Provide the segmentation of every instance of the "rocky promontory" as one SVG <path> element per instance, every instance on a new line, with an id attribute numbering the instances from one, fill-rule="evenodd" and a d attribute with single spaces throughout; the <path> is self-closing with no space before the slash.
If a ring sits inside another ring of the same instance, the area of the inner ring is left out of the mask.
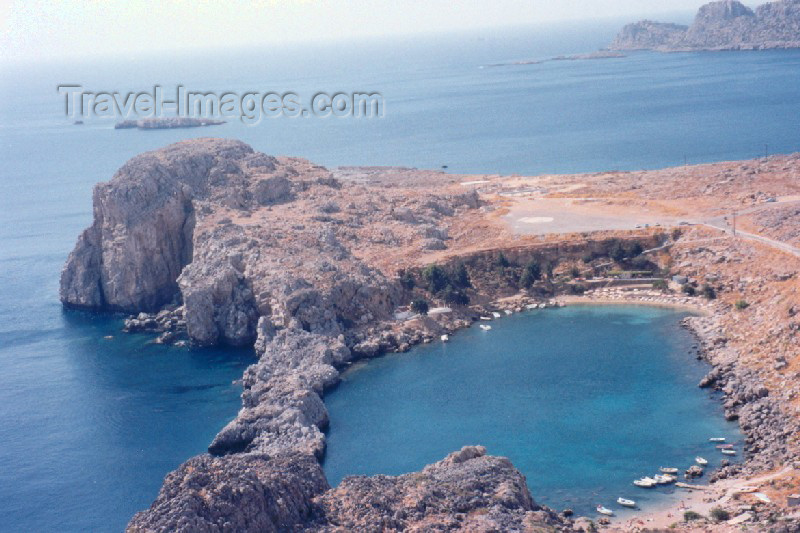
<path id="1" fill-rule="evenodd" d="M 507 459 L 489 456 L 481 446 L 469 446 L 416 473 L 400 476 L 350 477 L 332 490 L 321 468 L 328 417 L 323 396 L 353 362 L 436 339 L 485 317 L 542 307 L 558 294 L 578 295 L 597 287 L 646 283 L 614 276 L 634 272 L 678 273 L 695 283 L 698 294 L 715 294 L 712 316 L 686 322 L 700 338 L 703 356 L 715 367 L 703 384 L 721 391 L 727 418 L 739 420 L 746 435 L 747 467 L 729 467 L 718 476 L 747 474 L 782 465 L 794 455 L 796 428 L 789 402 L 798 395 L 792 379 L 798 303 L 789 291 L 796 268 L 749 243 L 720 236 L 715 228 L 662 227 L 537 235 L 512 234 L 504 217 L 514 216 L 535 226 L 545 218 L 516 214 L 515 205 L 540 210 L 557 200 L 565 218 L 585 216 L 600 208 L 619 214 L 639 204 L 648 206 L 648 218 L 664 207 L 687 216 L 708 209 L 707 197 L 714 193 L 713 217 L 723 208 L 760 208 L 759 199 L 799 193 L 795 178 L 800 159 L 796 156 L 659 171 L 544 177 L 461 176 L 407 168 L 349 167 L 331 170 L 299 158 L 267 156 L 234 139 L 200 139 L 178 143 L 132 158 L 108 181 L 94 188 L 94 222 L 80 237 L 61 274 L 61 298 L 66 307 L 131 313 L 126 330 L 159 333 L 161 343 L 183 337 L 197 346 L 222 343 L 253 346 L 257 360 L 244 372 L 241 411 L 215 436 L 206 453 L 190 459 L 167 476 L 154 504 L 131 519 L 129 531 L 451 531 L 560 530 L 573 527 L 568 518 L 534 503 L 523 477 Z M 438 308 L 427 315 L 410 303 Z M 757 282 L 751 277 L 757 270 L 767 277 Z"/>
<path id="2" fill-rule="evenodd" d="M 699 10 L 691 26 L 663 23 L 646 20 L 625 26 L 608 48 L 615 50 L 637 50 L 680 51 L 703 50 L 746 50 L 800 47 L 800 0 L 782 0 L 764 4 L 753 10 L 736 0 L 721 0 L 704 5 Z"/>
<path id="3" fill-rule="evenodd" d="M 534 505 L 521 474 L 506 460 L 488 457 L 482 449 L 467 449 L 414 477 L 349 482 L 350 491 L 330 492 L 318 461 L 323 456 L 328 415 L 322 399 L 323 392 L 338 381 L 339 370 L 355 359 L 423 342 L 424 330 L 394 331 L 394 312 L 410 295 L 391 268 L 407 266 L 409 257 L 441 252 L 465 230 L 451 229 L 456 216 L 467 218 L 481 206 L 476 194 L 459 186 L 458 177 L 435 173 L 414 179 L 407 169 L 343 169 L 336 173 L 301 159 L 269 157 L 236 140 L 202 139 L 179 143 L 132 158 L 106 183 L 97 184 L 94 193 L 94 222 L 80 237 L 61 274 L 61 299 L 67 307 L 139 313 L 125 323 L 130 331 L 184 332 L 194 344 L 254 345 L 259 360 L 245 371 L 241 411 L 211 442 L 208 454 L 192 458 L 169 476 L 152 508 L 137 515 L 129 526 L 131 531 L 336 530 L 347 516 L 349 530 L 371 530 L 371 525 L 389 520 L 406 526 L 441 523 L 452 529 L 465 520 L 490 530 L 521 523 L 560 524 L 554 513 Z M 379 496 L 385 500 L 360 519 L 343 511 Z M 375 491 L 394 485 L 394 497 Z M 434 192 L 427 177 L 439 181 Z M 404 508 L 413 497 L 420 504 Z"/>

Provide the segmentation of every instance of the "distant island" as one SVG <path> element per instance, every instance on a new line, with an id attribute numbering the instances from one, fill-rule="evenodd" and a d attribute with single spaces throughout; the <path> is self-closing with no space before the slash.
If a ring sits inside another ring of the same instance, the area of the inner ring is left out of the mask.
<path id="1" fill-rule="evenodd" d="M 131 129 L 135 128 L 142 129 L 163 129 L 186 128 L 220 125 L 226 122 L 223 120 L 200 118 L 178 117 L 161 117 L 159 118 L 153 118 L 134 120 L 127 120 L 121 121 L 115 124 L 115 129 Z"/>
<path id="2" fill-rule="evenodd" d="M 800 48 L 800 0 L 782 0 L 764 4 L 753 10 L 735 0 L 723 0 L 706 4 L 700 8 L 691 26 L 645 20 L 626 25 L 609 46 L 609 50 L 654 50 L 668 52 L 706 50 L 748 50 Z"/>

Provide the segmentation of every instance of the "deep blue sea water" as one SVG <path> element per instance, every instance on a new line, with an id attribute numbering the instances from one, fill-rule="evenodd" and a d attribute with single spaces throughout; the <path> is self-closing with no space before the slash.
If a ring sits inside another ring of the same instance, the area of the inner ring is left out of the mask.
<path id="1" fill-rule="evenodd" d="M 720 401 L 695 385 L 709 368 L 690 354 L 694 338 L 678 324 L 684 314 L 672 310 L 635 306 L 576 306 L 543 311 L 526 312 L 492 322 L 491 332 L 474 327 L 454 335 L 449 343 L 438 342 L 368 362 L 345 373 L 341 384 L 325 396 L 331 419 L 324 468 L 332 485 L 351 474 L 399 474 L 414 471 L 465 445 L 484 444 L 490 454 L 507 456 L 524 473 L 535 500 L 560 509 L 570 507 L 580 514 L 592 515 L 598 502 L 623 513 L 615 501 L 620 496 L 636 500 L 643 508 L 660 501 L 675 488 L 638 489 L 631 480 L 656 473 L 661 465 L 687 469 L 699 454 L 716 466 L 722 456 L 707 439 L 720 435 L 735 443 L 740 437 L 737 424 L 724 421 Z"/>
<path id="2" fill-rule="evenodd" d="M 108 178 L 131 156 L 183 139 L 209 135 L 241 138 L 266 153 L 304 156 L 326 165 L 401 165 L 436 168 L 447 164 L 452 172 L 533 173 L 650 168 L 678 164 L 759 156 L 767 143 L 771 153 L 800 150 L 800 51 L 675 54 L 636 53 L 622 59 L 550 62 L 537 65 L 480 68 L 484 65 L 591 51 L 609 42 L 623 20 L 593 24 L 474 32 L 468 34 L 249 50 L 74 61 L 52 60 L 20 66 L 0 65 L 0 406 L 0 530 L 119 531 L 134 511 L 146 507 L 155 496 L 162 477 L 184 459 L 205 449 L 213 435 L 238 410 L 238 390 L 231 384 L 251 359 L 247 352 L 174 350 L 148 344 L 149 337 L 120 335 L 118 320 L 62 312 L 57 297 L 59 271 L 79 232 L 91 223 L 91 187 Z M 129 91 L 179 84 L 208 91 L 380 91 L 386 99 L 386 117 L 378 120 L 328 119 L 274 119 L 250 127 L 236 121 L 209 129 L 146 131 L 112 129 L 113 120 L 91 120 L 78 127 L 65 118 L 57 84 L 81 84 L 88 90 Z"/>

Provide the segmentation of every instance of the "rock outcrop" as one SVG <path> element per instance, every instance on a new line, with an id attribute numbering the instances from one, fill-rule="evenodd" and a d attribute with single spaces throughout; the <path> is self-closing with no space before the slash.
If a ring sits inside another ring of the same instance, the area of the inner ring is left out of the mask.
<path id="1" fill-rule="evenodd" d="M 238 163 L 246 164 L 259 158 L 249 146 L 236 141 L 204 140 L 191 143 L 183 143 L 135 157 L 121 168 L 109 182 L 98 184 L 93 193 L 94 222 L 80 237 L 62 272 L 60 296 L 64 305 L 85 308 L 130 311 L 152 311 L 173 300 L 178 294 L 177 278 L 192 258 L 196 203 L 210 197 L 212 191 L 235 185 L 244 173 Z"/>
<path id="2" fill-rule="evenodd" d="M 167 476 L 158 497 L 149 510 L 135 515 L 128 526 L 129 533 L 189 531 L 197 533 L 255 531 L 269 533 L 295 530 L 299 524 L 309 521 L 314 511 L 313 498 L 329 488 L 319 463 L 312 457 L 265 456 L 261 453 L 220 457 L 202 455 L 189 460 Z"/>
<path id="3" fill-rule="evenodd" d="M 699 10 L 692 25 L 686 26 L 653 22 L 647 20 L 625 26 L 609 47 L 613 50 L 634 50 L 647 49 L 663 51 L 715 50 L 745 50 L 779 48 L 800 48 L 800 0 L 782 0 L 762 5 L 754 11 L 736 0 L 723 0 L 704 5 Z"/>
<path id="4" fill-rule="evenodd" d="M 425 468 L 420 472 L 400 476 L 348 477 L 335 489 L 327 492 L 316 499 L 317 508 L 314 519 L 307 528 L 314 531 L 455 531 L 485 532 L 496 531 L 553 531 L 567 526 L 568 522 L 548 508 L 537 505 L 530 496 L 525 479 L 506 458 L 486 456 L 484 447 L 468 446 Z"/>

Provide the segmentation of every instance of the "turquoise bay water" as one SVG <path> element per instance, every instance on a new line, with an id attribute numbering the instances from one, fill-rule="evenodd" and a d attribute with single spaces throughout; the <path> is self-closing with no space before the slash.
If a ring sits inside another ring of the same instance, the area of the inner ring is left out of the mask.
<path id="1" fill-rule="evenodd" d="M 678 325 L 683 314 L 670 310 L 636 306 L 572 307 L 514 315 L 492 322 L 492 331 L 485 332 L 476 327 L 455 334 L 449 342 L 421 346 L 406 354 L 391 355 L 368 362 L 343 374 L 343 382 L 325 397 L 331 419 L 324 468 L 333 485 L 347 475 L 400 474 L 416 470 L 465 445 L 484 444 L 490 454 L 507 456 L 526 477 L 535 500 L 559 509 L 567 507 L 591 515 L 598 502 L 624 513 L 614 501 L 620 496 L 636 500 L 642 506 L 653 505 L 674 489 L 638 489 L 631 480 L 656 473 L 661 465 L 687 469 L 700 454 L 714 467 L 722 457 L 707 438 L 721 435 L 734 442 L 741 438 L 736 424 L 725 422 L 719 401 L 696 384 L 709 368 L 689 353 L 694 339 Z"/>
<path id="2" fill-rule="evenodd" d="M 63 312 L 57 298 L 59 272 L 80 231 L 91 223 L 91 186 L 110 177 L 131 156 L 184 139 L 205 136 L 239 137 L 265 153 L 303 156 L 325 165 L 401 165 L 434 168 L 447 164 L 451 171 L 525 174 L 649 168 L 692 162 L 755 157 L 768 145 L 771 153 L 800 150 L 800 51 L 669 54 L 635 53 L 624 59 L 549 62 L 538 65 L 487 68 L 483 65 L 591 51 L 608 43 L 625 20 L 602 23 L 487 31 L 456 35 L 183 55 L 174 54 L 0 67 L 0 399 L 0 531 L 119 531 L 134 511 L 150 505 L 164 475 L 189 456 L 204 451 L 215 432 L 234 416 L 240 403 L 231 381 L 239 377 L 252 355 L 223 349 L 205 352 L 173 350 L 147 344 L 148 338 L 121 335 L 118 320 Z M 379 91 L 386 98 L 386 117 L 380 120 L 278 119 L 250 127 L 234 121 L 216 128 L 159 131 L 113 130 L 113 121 L 91 120 L 77 127 L 64 117 L 63 101 L 56 90 L 58 84 L 81 84 L 88 90 L 151 90 L 154 84 L 210 91 Z M 418 464 L 435 460 L 455 446 L 448 445 Z"/>

